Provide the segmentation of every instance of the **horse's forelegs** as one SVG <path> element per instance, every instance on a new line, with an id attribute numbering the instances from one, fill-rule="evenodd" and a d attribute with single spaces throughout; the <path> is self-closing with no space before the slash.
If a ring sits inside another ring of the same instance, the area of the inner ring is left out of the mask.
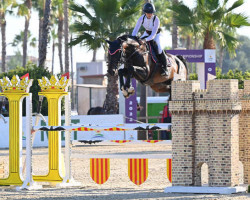
<path id="1" fill-rule="evenodd" d="M 125 85 L 125 87 L 129 94 L 129 96 L 133 95 L 135 92 L 135 91 L 134 87 L 131 87 L 131 78 L 133 74 L 135 69 L 133 68 L 135 67 L 129 67 L 128 70 L 127 79 Z"/>
<path id="2" fill-rule="evenodd" d="M 134 69 L 133 67 L 129 67 L 128 69 L 126 78 L 125 89 L 129 89 L 130 87 L 131 77 L 133 73 Z"/>
<path id="3" fill-rule="evenodd" d="M 129 97 L 129 94 L 127 90 L 126 91 L 126 87 L 124 83 L 124 76 L 126 72 L 125 69 L 119 69 L 118 72 L 119 79 L 120 85 L 120 89 L 122 92 L 124 97 L 127 98 Z"/>
<path id="4" fill-rule="evenodd" d="M 119 69 L 118 72 L 119 79 L 120 85 L 120 89 L 121 91 L 123 87 L 124 89 L 124 69 Z"/>

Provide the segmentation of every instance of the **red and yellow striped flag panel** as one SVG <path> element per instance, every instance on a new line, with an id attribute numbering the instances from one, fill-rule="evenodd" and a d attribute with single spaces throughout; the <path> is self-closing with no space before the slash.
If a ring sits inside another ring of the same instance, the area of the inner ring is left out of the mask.
<path id="1" fill-rule="evenodd" d="M 128 174 L 131 181 L 137 185 L 140 185 L 145 182 L 148 176 L 148 159 L 128 159 Z"/>
<path id="2" fill-rule="evenodd" d="M 94 129 L 90 128 L 82 127 L 78 127 L 80 128 L 71 129 L 74 131 L 94 131 Z"/>
<path id="3" fill-rule="evenodd" d="M 172 183 L 172 159 L 167 159 L 167 176 L 170 182 Z"/>
<path id="4" fill-rule="evenodd" d="M 91 177 L 97 184 L 101 184 L 105 183 L 108 179 L 110 175 L 110 159 L 106 158 L 91 158 L 90 161 L 90 171 Z"/>
<path id="5" fill-rule="evenodd" d="M 143 140 L 143 142 L 154 143 L 160 142 L 164 140 Z"/>
<path id="6" fill-rule="evenodd" d="M 126 131 L 127 129 L 120 128 L 114 127 L 110 128 L 104 129 L 104 131 Z"/>
<path id="7" fill-rule="evenodd" d="M 124 143 L 131 142 L 131 140 L 111 140 L 111 142 L 120 143 Z"/>

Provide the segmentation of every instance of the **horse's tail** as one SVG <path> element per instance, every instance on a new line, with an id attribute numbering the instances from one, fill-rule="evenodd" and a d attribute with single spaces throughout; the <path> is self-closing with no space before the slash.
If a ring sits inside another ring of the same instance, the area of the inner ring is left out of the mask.
<path id="1" fill-rule="evenodd" d="M 184 64 L 187 71 L 187 75 L 188 74 L 188 70 L 187 63 L 186 59 L 182 56 L 180 55 L 175 56 L 184 63 L 182 64 Z"/>

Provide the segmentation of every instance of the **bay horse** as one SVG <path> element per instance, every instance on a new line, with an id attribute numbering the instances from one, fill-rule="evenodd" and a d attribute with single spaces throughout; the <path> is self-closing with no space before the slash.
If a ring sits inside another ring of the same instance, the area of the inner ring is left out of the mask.
<path id="1" fill-rule="evenodd" d="M 127 35 L 124 35 L 111 42 L 112 41 L 105 40 L 109 43 L 108 56 L 108 73 L 112 76 L 116 73 L 117 69 L 120 83 L 120 88 L 125 98 L 127 98 L 135 93 L 134 89 L 130 84 L 132 76 L 133 77 L 140 82 L 145 85 L 149 85 L 155 92 L 171 92 L 171 82 L 174 80 L 187 80 L 187 67 L 185 59 L 181 56 L 177 56 L 169 54 L 167 54 L 167 58 L 171 65 L 172 66 L 168 67 L 169 75 L 167 76 L 162 76 L 161 65 L 157 60 L 156 52 L 155 54 L 152 48 L 157 49 L 152 42 L 140 44 L 140 39 L 136 37 Z M 126 78 L 126 82 L 124 84 L 124 77 Z M 122 68 L 122 63 L 124 65 Z"/>

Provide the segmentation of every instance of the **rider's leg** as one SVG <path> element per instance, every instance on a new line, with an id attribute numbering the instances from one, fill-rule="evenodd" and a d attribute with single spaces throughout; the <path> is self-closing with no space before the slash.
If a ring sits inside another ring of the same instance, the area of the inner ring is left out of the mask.
<path id="1" fill-rule="evenodd" d="M 155 38 L 156 39 L 154 39 L 158 46 L 158 53 L 160 60 L 161 64 L 162 62 L 162 67 L 163 71 L 161 75 L 167 75 L 169 74 L 168 70 L 169 64 L 167 61 L 165 53 L 162 48 L 161 43 L 161 35 L 159 34 L 157 34 Z"/>

